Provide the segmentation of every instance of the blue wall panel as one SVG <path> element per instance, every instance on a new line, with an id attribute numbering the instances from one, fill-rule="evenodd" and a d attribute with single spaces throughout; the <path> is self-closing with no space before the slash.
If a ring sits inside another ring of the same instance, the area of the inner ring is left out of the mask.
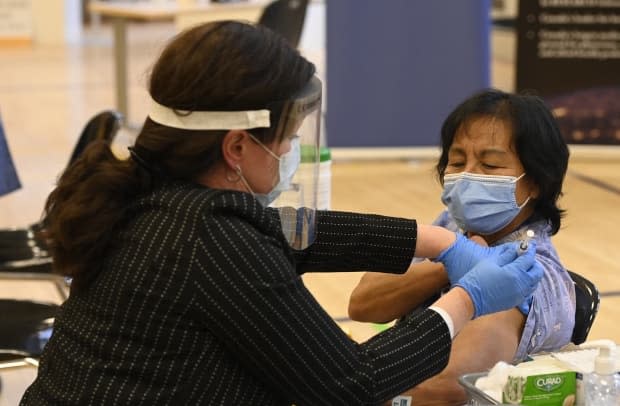
<path id="1" fill-rule="evenodd" d="M 328 0 L 327 5 L 327 143 L 333 147 L 381 147 L 438 145 L 441 122 L 454 106 L 475 91 L 489 86 L 489 0 Z"/>

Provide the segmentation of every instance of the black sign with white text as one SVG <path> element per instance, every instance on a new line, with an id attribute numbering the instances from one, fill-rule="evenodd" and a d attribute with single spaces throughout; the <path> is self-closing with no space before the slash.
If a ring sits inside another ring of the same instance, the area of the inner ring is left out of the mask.
<path id="1" fill-rule="evenodd" d="M 532 91 L 543 97 L 554 110 L 567 141 L 571 143 L 594 144 L 620 144 L 620 0 L 520 0 L 517 24 L 517 58 L 516 91 Z"/>

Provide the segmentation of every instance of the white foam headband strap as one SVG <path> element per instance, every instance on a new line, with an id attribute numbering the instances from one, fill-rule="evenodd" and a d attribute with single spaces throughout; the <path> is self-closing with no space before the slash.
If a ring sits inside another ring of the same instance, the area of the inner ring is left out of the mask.
<path id="1" fill-rule="evenodd" d="M 165 126 L 181 129 L 194 130 L 239 130 L 257 128 L 270 128 L 270 110 L 236 111 L 189 111 L 175 110 L 160 104 L 152 100 L 149 116 L 153 121 Z"/>

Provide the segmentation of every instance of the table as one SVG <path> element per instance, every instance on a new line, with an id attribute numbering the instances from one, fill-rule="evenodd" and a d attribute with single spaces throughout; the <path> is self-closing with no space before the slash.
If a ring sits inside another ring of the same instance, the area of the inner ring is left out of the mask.
<path id="1" fill-rule="evenodd" d="M 173 20 L 179 31 L 197 23 L 226 19 L 257 21 L 265 6 L 270 3 L 270 0 L 246 0 L 238 2 L 222 3 L 199 2 L 188 0 L 178 0 L 174 2 L 148 2 L 98 1 L 90 1 L 88 6 L 89 12 L 110 18 L 113 22 L 114 32 L 114 56 L 116 99 L 117 109 L 122 115 L 125 123 L 129 122 L 129 115 L 127 89 L 127 23 L 131 21 L 158 21 Z"/>

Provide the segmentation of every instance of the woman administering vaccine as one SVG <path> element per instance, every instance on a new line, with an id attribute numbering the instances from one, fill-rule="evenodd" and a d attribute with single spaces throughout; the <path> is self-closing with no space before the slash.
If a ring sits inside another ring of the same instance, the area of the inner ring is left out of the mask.
<path id="1" fill-rule="evenodd" d="M 301 156 L 318 164 L 321 87 L 313 65 L 269 30 L 235 22 L 215 22 L 194 28 L 177 36 L 165 49 L 153 68 L 150 80 L 152 107 L 127 161 L 117 159 L 106 144 L 93 145 L 62 177 L 48 200 L 44 219 L 57 271 L 73 278 L 71 294 L 55 322 L 54 332 L 42 356 L 37 379 L 26 392 L 21 404 L 166 404 L 355 405 L 380 403 L 441 370 L 446 365 L 452 338 L 470 318 L 513 307 L 527 299 L 542 276 L 530 250 L 519 256 L 515 244 L 492 248 L 481 247 L 443 228 L 419 225 L 414 220 L 353 213 L 314 210 L 316 182 L 299 183 L 295 177 Z M 422 314 L 359 345 L 348 338 L 306 289 L 300 275 L 312 271 L 361 271 L 404 272 L 415 254 L 441 261 L 456 286 Z"/>

